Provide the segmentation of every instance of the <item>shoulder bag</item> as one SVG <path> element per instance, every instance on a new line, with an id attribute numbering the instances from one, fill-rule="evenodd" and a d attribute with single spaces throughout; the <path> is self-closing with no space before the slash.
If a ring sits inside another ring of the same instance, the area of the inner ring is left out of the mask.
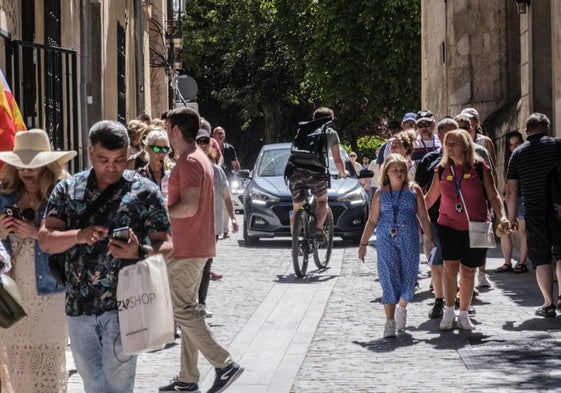
<path id="1" fill-rule="evenodd" d="M 0 274 L 0 327 L 4 328 L 8 328 L 27 315 L 22 306 L 22 300 L 16 282 L 6 274 Z"/>
<path id="2" fill-rule="evenodd" d="M 496 244 L 493 229 L 492 221 L 487 222 L 483 222 L 471 221 L 468 212 L 467 206 L 463 197 L 461 189 L 459 191 L 461 199 L 468 222 L 469 237 L 470 243 L 470 248 L 495 248 Z M 455 177 L 454 171 L 452 166 L 451 171 Z"/>

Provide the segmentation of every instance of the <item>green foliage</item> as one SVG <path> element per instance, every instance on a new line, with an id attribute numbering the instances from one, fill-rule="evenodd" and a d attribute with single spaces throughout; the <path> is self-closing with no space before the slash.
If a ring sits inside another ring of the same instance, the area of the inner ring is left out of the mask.
<path id="1" fill-rule="evenodd" d="M 420 2 L 407 0 L 356 0 L 344 2 L 337 0 L 191 0 L 184 19 L 184 68 L 199 84 L 198 102 L 203 115 L 215 125 L 222 125 L 227 129 L 229 141 L 249 146 L 249 156 L 254 156 L 262 143 L 291 140 L 298 121 L 309 119 L 314 107 L 328 106 L 334 109 L 337 118 L 335 126 L 343 140 L 352 142 L 365 135 L 380 135 L 385 129 L 380 125 L 388 118 L 400 118 L 403 113 L 419 107 L 420 95 Z M 364 149 L 372 150 L 370 141 Z"/>
<path id="2" fill-rule="evenodd" d="M 376 152 L 379 147 L 386 141 L 378 136 L 362 136 L 357 139 L 356 142 L 357 147 L 356 152 L 359 157 L 368 156 L 371 160 L 376 156 Z"/>

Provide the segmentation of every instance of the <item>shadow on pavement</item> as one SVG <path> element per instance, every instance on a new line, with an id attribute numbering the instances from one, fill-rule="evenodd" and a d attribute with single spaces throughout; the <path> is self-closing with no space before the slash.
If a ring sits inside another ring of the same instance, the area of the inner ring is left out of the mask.
<path id="1" fill-rule="evenodd" d="M 298 278 L 295 274 L 281 275 L 277 275 L 277 279 L 273 281 L 281 284 L 309 284 L 319 282 L 325 282 L 340 277 L 336 275 L 316 274 L 328 271 L 329 267 L 325 269 L 320 269 L 308 272 L 306 276 L 302 278 Z"/>
<path id="2" fill-rule="evenodd" d="M 259 243 L 252 245 L 247 245 L 243 239 L 237 241 L 239 246 L 243 248 L 254 249 L 286 249 L 291 250 L 292 244 L 291 239 L 287 238 L 280 239 L 274 238 L 264 238 L 259 240 Z M 349 247 L 349 241 L 343 240 L 334 240 L 333 247 L 335 249 L 343 249 Z"/>

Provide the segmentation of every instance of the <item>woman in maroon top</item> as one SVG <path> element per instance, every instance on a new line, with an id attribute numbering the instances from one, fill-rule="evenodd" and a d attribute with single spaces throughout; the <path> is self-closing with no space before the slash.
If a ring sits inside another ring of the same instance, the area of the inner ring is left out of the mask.
<path id="1" fill-rule="evenodd" d="M 438 235 L 441 241 L 444 264 L 443 284 L 446 304 L 443 318 L 440 325 L 441 330 L 453 330 L 455 315 L 454 307 L 457 288 L 457 274 L 460 273 L 460 309 L 457 324 L 460 329 L 469 330 L 475 329 L 468 316 L 468 310 L 473 294 L 475 269 L 485 263 L 487 248 L 470 248 L 466 207 L 471 221 L 490 221 L 487 202 L 488 200 L 495 213 L 500 216 L 501 225 L 508 228 L 508 222 L 500 196 L 495 186 L 489 166 L 475 153 L 473 141 L 467 131 L 459 129 L 447 133 L 443 142 L 443 155 L 440 165 L 436 168 L 431 186 L 425 197 L 428 208 L 440 197 L 441 201 L 437 225 Z"/>

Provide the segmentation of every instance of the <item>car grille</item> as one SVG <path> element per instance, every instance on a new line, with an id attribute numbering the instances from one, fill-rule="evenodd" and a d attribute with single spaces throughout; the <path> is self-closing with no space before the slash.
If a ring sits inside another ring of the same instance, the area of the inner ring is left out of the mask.
<path id="1" fill-rule="evenodd" d="M 334 224 L 336 225 L 340 216 L 344 212 L 345 208 L 344 206 L 339 205 L 337 206 L 331 206 L 331 209 L 333 214 Z"/>
<path id="2" fill-rule="evenodd" d="M 277 205 L 272 208 L 272 209 L 274 213 L 279 219 L 279 220 L 283 226 L 289 226 L 290 224 L 290 218 L 289 213 L 292 209 L 292 205 Z"/>

